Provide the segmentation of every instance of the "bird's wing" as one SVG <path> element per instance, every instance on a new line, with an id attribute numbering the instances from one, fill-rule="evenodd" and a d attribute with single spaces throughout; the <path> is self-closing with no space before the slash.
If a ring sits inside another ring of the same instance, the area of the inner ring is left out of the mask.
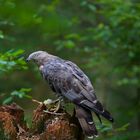
<path id="1" fill-rule="evenodd" d="M 71 68 L 72 74 L 78 81 L 79 83 L 79 87 L 80 85 L 82 89 L 88 91 L 86 92 L 82 92 L 83 96 L 85 96 L 85 99 L 86 97 L 89 101 L 94 102 L 96 102 L 97 98 L 95 94 L 95 91 L 89 79 L 84 73 L 77 65 L 70 61 L 65 61 L 66 64 Z"/>
<path id="2" fill-rule="evenodd" d="M 45 73 L 42 75 L 45 75 L 45 79 L 49 82 L 55 91 L 61 92 L 61 96 L 62 95 L 71 101 L 80 106 L 93 111 L 103 116 L 109 120 L 112 121 L 112 119 L 111 115 L 107 111 L 103 109 L 103 107 L 99 101 L 97 99 L 94 93 L 93 88 L 89 80 L 85 74 L 75 65 L 74 66 L 72 62 L 66 62 L 58 60 L 54 60 L 49 63 L 45 65 L 44 64 L 44 68 L 42 72 Z"/>
<path id="3" fill-rule="evenodd" d="M 83 92 L 80 93 L 85 97 L 85 100 L 82 101 L 83 106 L 86 106 L 84 107 L 91 109 L 89 110 L 94 110 L 95 113 L 100 121 L 101 123 L 101 119 L 99 115 L 101 115 L 108 119 L 109 120 L 113 122 L 113 119 L 108 111 L 104 109 L 102 105 L 97 99 L 96 94 L 95 96 L 95 91 L 89 79 L 84 73 L 77 65 L 70 61 L 66 61 L 64 62 L 72 68 L 72 73 L 77 80 L 78 78 L 78 86 L 82 88 L 81 89 Z"/>

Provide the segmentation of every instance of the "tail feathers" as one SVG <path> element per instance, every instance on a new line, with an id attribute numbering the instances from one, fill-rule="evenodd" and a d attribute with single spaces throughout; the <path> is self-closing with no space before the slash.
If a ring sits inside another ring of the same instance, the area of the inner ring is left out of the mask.
<path id="1" fill-rule="evenodd" d="M 114 121 L 111 115 L 108 111 L 103 108 L 102 104 L 98 101 L 97 102 L 95 105 L 95 107 L 100 111 L 99 115 L 100 114 L 108 120 L 112 122 L 114 122 Z"/>
<path id="2" fill-rule="evenodd" d="M 100 114 L 108 120 L 112 122 L 114 122 L 114 120 L 110 113 L 106 110 L 102 110 L 104 111 Z"/>
<path id="3" fill-rule="evenodd" d="M 91 102 L 87 100 L 86 100 L 82 101 L 82 103 L 80 105 L 88 109 L 93 111 L 97 114 L 101 115 L 108 120 L 112 122 L 114 122 L 113 118 L 109 112 L 103 108 L 102 104 L 98 101 L 97 100 L 95 104 L 95 102 Z M 99 118 L 98 115 L 97 117 Z"/>
<path id="4" fill-rule="evenodd" d="M 99 120 L 102 125 L 102 121 L 100 115 L 98 113 L 94 112 Z"/>
<path id="5" fill-rule="evenodd" d="M 92 118 L 92 114 L 91 114 L 90 110 L 88 110 L 78 106 L 76 106 L 76 115 L 82 128 L 82 129 L 85 134 L 86 135 L 91 138 L 95 136 L 95 137 L 98 136 L 98 133 Z"/>

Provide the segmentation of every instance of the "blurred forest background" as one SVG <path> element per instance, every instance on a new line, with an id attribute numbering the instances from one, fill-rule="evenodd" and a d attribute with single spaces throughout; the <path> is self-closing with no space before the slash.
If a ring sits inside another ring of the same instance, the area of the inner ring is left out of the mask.
<path id="1" fill-rule="evenodd" d="M 31 113 L 35 106 L 33 104 L 30 99 L 33 98 L 42 101 L 48 98 L 55 98 L 46 83 L 42 78 L 34 64 L 26 65 L 25 58 L 32 52 L 38 50 L 43 50 L 74 62 L 80 66 L 90 78 L 96 91 L 97 96 L 106 107 L 112 114 L 114 116 L 115 122 L 112 126 L 109 122 L 103 121 L 104 122 L 102 126 L 97 123 L 100 135 L 96 140 L 140 140 L 140 60 L 140 4 L 139 0 L 78 0 L 74 1 L 70 0 L 26 0 L 22 1 L 16 0 L 0 0 L 0 100 L 1 104 L 8 104 L 14 101 L 26 110 L 26 118 L 30 123 Z"/>

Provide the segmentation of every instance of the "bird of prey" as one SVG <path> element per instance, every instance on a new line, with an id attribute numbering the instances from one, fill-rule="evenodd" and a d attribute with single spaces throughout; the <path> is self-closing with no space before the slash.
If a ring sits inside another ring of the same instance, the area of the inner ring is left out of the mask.
<path id="1" fill-rule="evenodd" d="M 50 54 L 44 51 L 37 51 L 32 53 L 31 53 L 27 59 L 27 61 L 33 60 L 38 66 L 41 73 L 43 77 L 49 84 L 49 85 L 54 92 L 61 97 L 67 98 L 69 100 L 75 104 L 76 115 L 78 119 L 84 133 L 89 137 L 98 136 L 98 133 L 93 120 L 92 113 L 93 112 L 96 114 L 100 121 L 101 121 L 100 115 L 101 116 L 102 116 L 108 120 L 112 122 L 113 122 L 113 119 L 109 112 L 106 110 L 104 108 L 97 98 L 93 87 L 89 79 L 84 73 L 77 65 L 70 61 L 65 60 L 58 57 Z"/>

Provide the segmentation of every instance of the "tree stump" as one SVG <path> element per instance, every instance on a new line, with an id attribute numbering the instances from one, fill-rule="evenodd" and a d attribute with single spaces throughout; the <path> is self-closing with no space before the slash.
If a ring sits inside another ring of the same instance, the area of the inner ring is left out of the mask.
<path id="1" fill-rule="evenodd" d="M 33 111 L 32 125 L 31 129 L 27 127 L 27 123 L 24 120 L 24 112 L 22 108 L 16 104 L 14 103 L 10 105 L 5 105 L 0 107 L 0 136 L 1 140 L 84 140 L 84 135 L 81 128 L 77 118 L 76 119 L 75 114 L 74 112 L 72 116 L 68 113 L 60 106 L 60 107 L 56 112 L 56 107 L 57 107 L 56 103 L 51 104 L 46 104 L 42 102 L 39 102 L 39 104 L 37 108 Z"/>

